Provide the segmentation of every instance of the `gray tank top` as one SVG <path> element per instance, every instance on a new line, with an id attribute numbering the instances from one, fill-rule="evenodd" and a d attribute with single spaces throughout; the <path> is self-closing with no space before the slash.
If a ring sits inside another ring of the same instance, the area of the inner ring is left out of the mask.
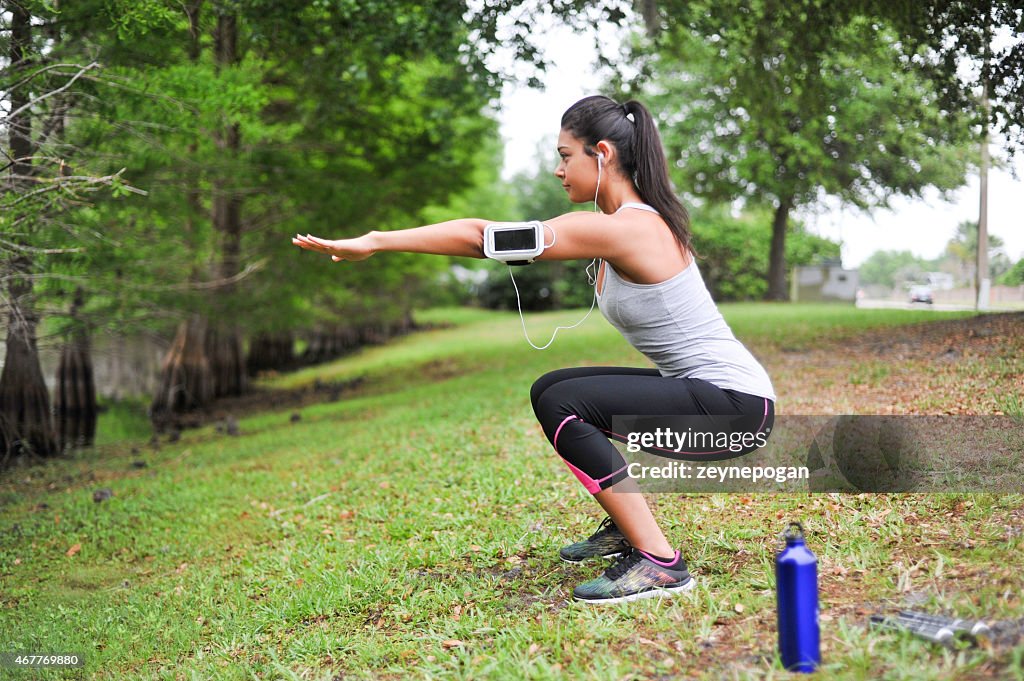
<path id="1" fill-rule="evenodd" d="M 598 301 L 600 311 L 631 345 L 653 362 L 663 376 L 703 379 L 717 386 L 775 400 L 776 396 L 767 373 L 754 356 L 735 337 L 714 303 L 704 283 L 695 259 L 684 270 L 667 280 L 656 284 L 638 284 L 625 281 L 606 263 Z M 658 212 L 647 204 L 625 203 L 618 211 L 629 208 Z"/>

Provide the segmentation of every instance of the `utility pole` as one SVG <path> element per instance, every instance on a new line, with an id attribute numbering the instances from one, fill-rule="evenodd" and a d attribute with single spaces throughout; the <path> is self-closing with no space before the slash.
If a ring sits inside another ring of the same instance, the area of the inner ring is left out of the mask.
<path id="1" fill-rule="evenodd" d="M 981 311 L 989 310 L 991 280 L 989 276 L 988 253 L 988 169 L 990 161 L 989 152 L 989 128 L 990 108 L 988 82 L 988 70 L 990 66 L 991 22 L 991 10 L 989 9 L 985 30 L 985 54 L 982 69 L 982 105 L 983 109 L 980 175 L 980 197 L 977 248 L 976 289 L 977 295 L 976 310 Z"/>
<path id="2" fill-rule="evenodd" d="M 989 309 L 990 289 L 991 282 L 989 275 L 988 252 L 988 185 L 989 147 L 988 125 L 989 105 L 986 86 L 984 103 L 985 119 L 983 127 L 980 174 L 980 197 L 977 248 L 976 290 L 978 295 L 976 309 L 982 311 Z"/>

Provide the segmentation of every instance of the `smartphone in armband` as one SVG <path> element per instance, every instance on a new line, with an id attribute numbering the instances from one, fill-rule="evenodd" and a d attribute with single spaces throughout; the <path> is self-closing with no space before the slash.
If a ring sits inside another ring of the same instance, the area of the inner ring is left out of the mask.
<path id="1" fill-rule="evenodd" d="M 544 225 L 539 221 L 516 223 L 498 223 L 486 225 L 484 231 L 484 253 L 486 257 L 504 262 L 508 265 L 526 265 L 531 263 L 542 254 L 544 250 L 555 243 L 545 244 Z"/>

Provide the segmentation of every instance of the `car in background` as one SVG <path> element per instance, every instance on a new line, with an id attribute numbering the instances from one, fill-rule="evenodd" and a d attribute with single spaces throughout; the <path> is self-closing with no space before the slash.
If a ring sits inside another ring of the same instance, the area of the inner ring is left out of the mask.
<path id="1" fill-rule="evenodd" d="M 910 303 L 922 303 L 931 304 L 934 302 L 930 286 L 922 285 L 911 286 L 910 293 Z"/>

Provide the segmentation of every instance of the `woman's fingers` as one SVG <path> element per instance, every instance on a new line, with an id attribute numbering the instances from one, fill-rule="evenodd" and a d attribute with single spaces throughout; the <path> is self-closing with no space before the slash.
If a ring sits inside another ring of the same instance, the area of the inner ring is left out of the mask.
<path id="1" fill-rule="evenodd" d="M 340 262 L 346 259 L 342 255 L 338 255 L 338 249 L 335 242 L 307 235 L 297 235 L 292 239 L 292 243 L 304 249 L 326 254 L 331 256 L 333 262 Z"/>
<path id="2" fill-rule="evenodd" d="M 330 254 L 332 250 L 329 245 L 322 240 L 308 235 L 296 235 L 292 240 L 294 244 L 299 246 L 305 249 L 320 252 L 326 254 Z"/>

